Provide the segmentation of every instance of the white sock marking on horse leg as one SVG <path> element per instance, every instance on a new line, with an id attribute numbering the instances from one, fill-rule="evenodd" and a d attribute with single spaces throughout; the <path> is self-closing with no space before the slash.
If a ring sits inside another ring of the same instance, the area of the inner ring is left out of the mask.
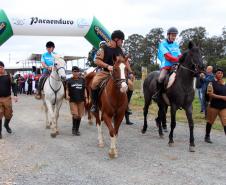
<path id="1" fill-rule="evenodd" d="M 103 145 L 104 144 L 103 137 L 102 126 L 102 122 L 99 126 L 99 124 L 97 124 L 98 132 L 98 139 L 99 145 Z"/>
<path id="2" fill-rule="evenodd" d="M 126 79 L 125 76 L 125 71 L 124 73 L 125 69 L 125 64 L 121 63 L 119 66 L 120 69 L 121 79 Z M 125 83 L 127 82 L 122 82 L 120 91 L 122 92 L 126 92 L 128 87 L 129 86 Z"/>

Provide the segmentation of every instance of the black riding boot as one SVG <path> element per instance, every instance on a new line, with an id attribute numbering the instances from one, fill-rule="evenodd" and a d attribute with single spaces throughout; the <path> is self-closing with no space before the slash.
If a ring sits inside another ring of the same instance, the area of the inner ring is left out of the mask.
<path id="1" fill-rule="evenodd" d="M 92 98 L 92 106 L 90 110 L 90 111 L 94 113 L 98 111 L 98 99 L 99 89 L 95 89 L 97 90 L 92 90 L 91 94 Z"/>
<path id="2" fill-rule="evenodd" d="M 212 126 L 213 125 L 207 122 L 206 125 L 206 131 L 205 140 L 204 138 L 205 142 L 209 143 L 213 143 L 212 142 L 210 138 L 210 134 Z"/>
<path id="3" fill-rule="evenodd" d="M 130 121 L 129 116 L 129 114 L 127 113 L 125 113 L 126 124 L 129 125 L 133 125 L 134 123 Z"/>
<path id="4" fill-rule="evenodd" d="M 127 93 L 128 102 L 128 106 L 126 112 L 127 114 L 131 115 L 132 113 L 131 109 L 129 109 L 129 105 L 133 92 L 134 91 L 128 90 Z"/>
<path id="5" fill-rule="evenodd" d="M 224 126 L 224 131 L 226 136 L 226 126 Z"/>
<path id="6" fill-rule="evenodd" d="M 37 99 L 41 99 L 42 97 L 41 90 L 42 92 L 43 85 L 45 78 L 46 77 L 42 77 L 39 79 L 37 91 L 35 98 Z"/>
<path id="7" fill-rule="evenodd" d="M 72 119 L 72 135 L 75 135 L 76 125 L 76 123 L 77 119 L 73 118 Z"/>
<path id="8" fill-rule="evenodd" d="M 78 120 L 77 118 L 75 130 L 75 134 L 76 136 L 80 136 L 79 128 L 80 126 L 81 118 L 79 118 Z"/>
<path id="9" fill-rule="evenodd" d="M 160 83 L 157 81 L 157 88 L 155 94 L 151 97 L 153 98 L 151 99 L 158 100 L 162 92 L 164 84 L 164 82 Z"/>
<path id="10" fill-rule="evenodd" d="M 0 119 L 0 139 L 2 139 L 2 119 Z"/>
<path id="11" fill-rule="evenodd" d="M 11 128 L 9 127 L 9 123 L 11 119 L 5 119 L 4 126 L 6 128 L 7 132 L 11 134 L 12 132 Z"/>

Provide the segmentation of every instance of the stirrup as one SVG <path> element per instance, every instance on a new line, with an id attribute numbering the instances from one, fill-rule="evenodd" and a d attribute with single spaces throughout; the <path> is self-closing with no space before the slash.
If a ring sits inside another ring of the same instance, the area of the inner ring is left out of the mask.
<path id="1" fill-rule="evenodd" d="M 96 113 L 97 111 L 98 113 L 98 109 L 96 105 L 92 105 L 91 110 L 90 108 L 90 112 Z"/>

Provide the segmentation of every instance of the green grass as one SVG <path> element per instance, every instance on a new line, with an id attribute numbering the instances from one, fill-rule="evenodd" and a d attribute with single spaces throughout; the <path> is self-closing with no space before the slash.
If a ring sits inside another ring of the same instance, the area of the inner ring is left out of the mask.
<path id="1" fill-rule="evenodd" d="M 140 80 L 136 80 L 134 84 L 134 90 L 135 88 L 131 101 L 130 106 L 133 111 L 133 114 L 137 116 L 138 118 L 142 120 L 143 118 L 143 112 L 144 100 L 143 95 L 141 92 L 141 82 Z M 200 113 L 200 103 L 197 96 L 194 100 L 193 103 L 193 117 L 195 124 L 201 124 L 205 125 L 206 123 L 206 121 L 203 113 Z M 178 110 L 176 116 L 177 121 L 187 123 L 187 119 L 184 110 Z M 154 117 L 157 116 L 157 112 L 158 110 L 157 105 L 153 102 L 151 106 L 149 108 L 149 118 L 150 116 Z M 222 130 L 222 126 L 219 119 L 218 117 L 213 126 L 213 128 L 218 130 Z M 170 115 L 168 110 L 167 117 L 168 122 L 170 122 Z"/>

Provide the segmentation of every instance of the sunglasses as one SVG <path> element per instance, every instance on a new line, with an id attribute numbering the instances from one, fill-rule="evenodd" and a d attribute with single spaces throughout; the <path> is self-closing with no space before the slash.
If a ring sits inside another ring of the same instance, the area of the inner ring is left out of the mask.
<path id="1" fill-rule="evenodd" d="M 74 70 L 73 72 L 80 72 L 78 70 Z"/>

